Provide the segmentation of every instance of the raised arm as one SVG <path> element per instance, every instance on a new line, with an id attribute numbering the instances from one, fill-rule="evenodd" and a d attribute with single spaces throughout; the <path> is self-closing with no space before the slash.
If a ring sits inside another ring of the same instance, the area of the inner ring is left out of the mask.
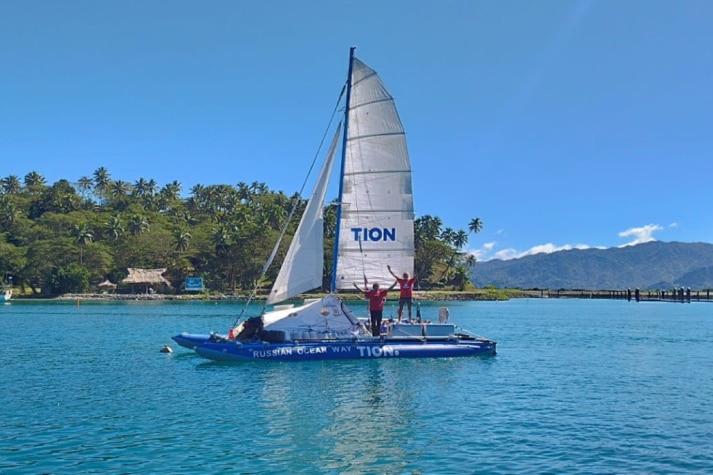
<path id="1" fill-rule="evenodd" d="M 388 289 L 388 291 L 390 291 L 394 289 L 398 284 L 398 280 L 394 282 Z"/>
<path id="2" fill-rule="evenodd" d="M 390 266 L 391 265 L 387 265 L 387 269 L 392 276 L 397 279 L 398 279 L 398 277 L 392 270 Z"/>
<path id="3" fill-rule="evenodd" d="M 358 283 L 353 283 L 353 286 L 359 291 L 363 293 L 364 292 L 366 292 L 360 288 L 357 284 Z"/>

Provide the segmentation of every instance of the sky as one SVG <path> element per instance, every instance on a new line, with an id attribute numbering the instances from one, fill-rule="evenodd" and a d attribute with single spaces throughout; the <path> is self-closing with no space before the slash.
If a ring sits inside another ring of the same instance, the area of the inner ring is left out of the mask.
<path id="1" fill-rule="evenodd" d="M 262 182 L 289 195 L 299 190 L 320 143 L 346 75 L 349 49 L 379 73 L 394 97 L 406 131 L 411 162 L 416 216 L 437 215 L 446 227 L 465 230 L 475 216 L 485 224 L 481 233 L 471 236 L 466 250 L 482 261 L 573 248 L 624 246 L 649 241 L 713 242 L 712 191 L 713 110 L 713 2 L 706 0 L 449 0 L 271 1 L 105 0 L 0 0 L 0 177 L 38 172 L 51 184 L 60 179 L 76 180 L 106 166 L 114 180 L 154 179 L 161 186 L 177 179 L 187 197 L 192 186 Z"/>

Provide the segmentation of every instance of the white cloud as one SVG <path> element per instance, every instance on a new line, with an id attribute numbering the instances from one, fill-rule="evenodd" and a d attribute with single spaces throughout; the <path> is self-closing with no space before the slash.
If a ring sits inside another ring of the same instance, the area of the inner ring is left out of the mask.
<path id="1" fill-rule="evenodd" d="M 583 244 L 570 245 L 572 244 L 567 244 L 560 246 L 556 246 L 551 243 L 535 246 L 523 253 L 519 257 L 536 254 L 543 253 L 551 253 L 565 250 L 580 249 L 587 249 L 591 247 Z"/>
<path id="2" fill-rule="evenodd" d="M 541 244 L 534 246 L 523 252 L 510 248 L 495 251 L 498 242 L 494 241 L 485 244 L 479 249 L 468 251 L 472 254 L 481 262 L 495 259 L 508 260 L 543 253 L 547 254 L 560 251 L 576 249 L 582 250 L 591 248 L 602 249 L 607 249 L 603 246 L 592 246 L 585 244 L 566 244 L 558 246 L 552 243 Z M 619 247 L 630 246 L 655 240 L 652 235 L 656 232 L 664 230 L 664 228 L 658 225 L 651 224 L 640 227 L 631 228 L 619 233 L 619 237 L 633 237 L 633 240 Z M 673 222 L 669 227 L 676 227 L 677 223 Z"/>
<path id="3" fill-rule="evenodd" d="M 469 251 L 480 261 L 485 261 L 495 259 L 508 260 L 541 253 L 551 253 L 564 250 L 579 249 L 589 249 L 591 246 L 583 244 L 575 244 L 577 245 L 566 244 L 558 247 L 551 243 L 535 246 L 526 251 L 522 252 L 512 248 L 503 249 L 491 254 L 495 247 L 496 242 L 492 242 L 485 245 L 479 250 Z"/>
<path id="4" fill-rule="evenodd" d="M 516 259 L 519 255 L 517 250 L 510 248 L 509 249 L 505 249 L 497 252 L 491 257 L 485 260 L 497 259 L 504 260 Z"/>
<path id="5" fill-rule="evenodd" d="M 479 261 L 487 260 L 486 256 L 492 251 L 496 244 L 496 242 L 490 242 L 486 243 L 479 249 L 468 251 L 471 254 Z"/>
<path id="6" fill-rule="evenodd" d="M 524 252 L 518 252 L 512 248 L 497 252 L 494 256 L 499 259 L 513 259 L 543 253 L 547 254 L 560 251 L 576 249 L 589 249 L 590 246 L 583 244 L 578 244 L 574 245 L 568 244 L 557 246 L 551 243 L 544 244 L 535 246 Z"/>
<path id="7" fill-rule="evenodd" d="M 652 235 L 655 232 L 665 229 L 659 225 L 649 224 L 641 227 L 628 229 L 619 233 L 619 237 L 634 237 L 634 241 L 618 246 L 621 247 L 631 246 L 656 240 Z"/>

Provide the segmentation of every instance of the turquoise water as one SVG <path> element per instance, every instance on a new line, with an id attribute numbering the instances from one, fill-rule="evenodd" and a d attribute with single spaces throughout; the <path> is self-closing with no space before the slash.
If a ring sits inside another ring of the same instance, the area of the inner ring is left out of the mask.
<path id="1" fill-rule="evenodd" d="M 0 473 L 406 473 L 410 474 L 451 473 L 637 473 L 713 473 L 713 304 L 638 303 L 621 301 L 529 300 L 450 303 L 452 321 L 498 341 L 499 355 L 491 358 L 349 361 L 294 363 L 230 364 L 210 363 L 175 345 L 169 336 L 182 331 L 225 331 L 241 308 L 240 303 L 207 303 L 83 302 L 11 303 L 0 306 L 0 383 Z M 424 307 L 424 318 L 436 318 L 437 305 Z M 165 343 L 175 348 L 171 355 L 158 352 Z"/>

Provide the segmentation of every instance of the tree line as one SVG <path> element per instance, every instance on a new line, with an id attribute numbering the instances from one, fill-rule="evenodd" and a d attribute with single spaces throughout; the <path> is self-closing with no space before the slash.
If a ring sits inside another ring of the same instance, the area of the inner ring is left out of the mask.
<path id="1" fill-rule="evenodd" d="M 31 289 L 32 294 L 50 295 L 87 292 L 105 279 L 117 283 L 127 276 L 127 268 L 167 268 L 166 278 L 178 285 L 187 276 L 203 277 L 206 287 L 212 291 L 231 293 L 251 289 L 258 284 L 267 288 L 274 279 L 299 220 L 290 222 L 276 259 L 264 279 L 260 281 L 263 267 L 293 206 L 298 217 L 307 203 L 297 193 L 289 197 L 281 191 L 271 191 L 265 183 L 257 182 L 228 185 L 194 185 L 188 197 L 181 197 L 182 187 L 178 180 L 159 186 L 154 179 L 139 178 L 133 183 L 113 179 L 106 167 L 100 167 L 90 176 L 84 176 L 73 182 L 63 178 L 50 185 L 38 172 L 32 171 L 21 179 L 13 174 L 0 179 L 0 275 L 18 287 Z M 415 271 L 419 277 L 422 288 L 467 288 L 469 267 L 475 264 L 475 257 L 464 252 L 470 232 L 478 234 L 484 223 L 477 217 L 468 223 L 468 231 L 445 228 L 437 216 L 424 215 L 415 220 Z M 325 205 L 325 261 L 331 262 L 336 228 L 336 206 L 335 202 Z M 324 266 L 325 289 L 331 279 L 331 266 Z"/>

